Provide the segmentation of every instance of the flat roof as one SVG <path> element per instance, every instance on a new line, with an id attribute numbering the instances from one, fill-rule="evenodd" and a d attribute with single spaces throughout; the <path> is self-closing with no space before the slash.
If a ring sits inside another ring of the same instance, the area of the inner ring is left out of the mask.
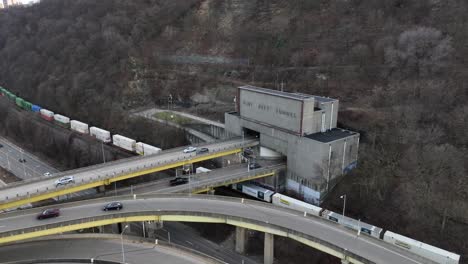
<path id="1" fill-rule="evenodd" d="M 267 94 L 292 99 L 304 101 L 303 100 L 314 98 L 314 96 L 305 94 L 295 93 L 282 92 L 282 91 L 275 90 L 263 88 L 247 85 L 248 86 L 243 86 L 239 87 L 240 89 Z"/>
<path id="2" fill-rule="evenodd" d="M 319 96 L 303 94 L 304 93 L 292 93 L 298 95 L 302 95 L 312 97 L 317 101 L 321 102 L 325 102 L 338 101 L 338 99 L 334 99 L 332 98 Z"/>
<path id="3" fill-rule="evenodd" d="M 307 135 L 304 137 L 311 139 L 321 142 L 326 143 L 330 142 L 358 134 L 355 132 L 351 131 L 337 128 L 333 128 L 333 129 L 322 133 L 322 132 Z"/>

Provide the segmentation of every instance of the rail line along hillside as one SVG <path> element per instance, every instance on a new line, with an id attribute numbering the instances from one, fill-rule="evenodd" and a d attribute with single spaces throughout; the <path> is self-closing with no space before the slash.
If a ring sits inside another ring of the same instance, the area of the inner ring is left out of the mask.
<path id="1" fill-rule="evenodd" d="M 77 120 L 73 120 L 69 117 L 55 113 L 50 110 L 34 104 L 16 95 L 10 91 L 0 86 L 0 97 L 5 98 L 9 100 L 22 110 L 31 112 L 31 114 L 37 114 L 43 119 L 63 128 L 72 130 L 73 131 L 85 135 L 89 135 L 98 141 L 100 141 L 106 144 L 111 144 L 131 153 L 141 155 L 151 155 L 159 153 L 162 149 L 142 142 L 138 142 L 130 138 L 119 135 L 111 135 L 111 132 L 94 126 L 89 127 L 87 123 Z"/>

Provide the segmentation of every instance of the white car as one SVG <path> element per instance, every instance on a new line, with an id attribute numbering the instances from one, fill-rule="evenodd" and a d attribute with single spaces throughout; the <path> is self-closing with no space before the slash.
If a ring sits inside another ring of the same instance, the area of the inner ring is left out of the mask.
<path id="1" fill-rule="evenodd" d="M 72 176 L 65 176 L 55 181 L 56 186 L 69 184 L 70 183 L 74 183 L 75 181 L 74 182 L 74 177 Z"/>
<path id="2" fill-rule="evenodd" d="M 183 150 L 183 153 L 189 153 L 194 152 L 198 149 L 195 147 L 190 146 L 190 147 L 187 148 Z"/>
<path id="3" fill-rule="evenodd" d="M 49 172 L 47 172 L 43 174 L 46 178 L 47 177 L 51 176 L 51 173 Z"/>

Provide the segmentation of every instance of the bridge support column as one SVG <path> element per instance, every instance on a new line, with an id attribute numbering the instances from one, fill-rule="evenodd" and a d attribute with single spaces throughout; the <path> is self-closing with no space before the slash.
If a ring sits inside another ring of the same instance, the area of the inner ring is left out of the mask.
<path id="1" fill-rule="evenodd" d="M 156 231 L 159 229 L 163 228 L 163 224 L 162 220 L 161 222 L 150 221 L 152 222 L 146 222 L 144 223 L 145 229 L 145 233 L 148 238 L 156 238 Z"/>
<path id="2" fill-rule="evenodd" d="M 105 186 L 103 185 L 96 187 L 96 192 L 99 193 L 105 192 Z"/>
<path id="3" fill-rule="evenodd" d="M 236 229 L 235 248 L 236 252 L 243 254 L 245 253 L 246 239 L 246 229 L 242 227 L 238 227 L 237 225 Z"/>
<path id="4" fill-rule="evenodd" d="M 273 264 L 274 258 L 274 235 L 269 233 L 265 233 L 264 246 L 264 264 Z"/>

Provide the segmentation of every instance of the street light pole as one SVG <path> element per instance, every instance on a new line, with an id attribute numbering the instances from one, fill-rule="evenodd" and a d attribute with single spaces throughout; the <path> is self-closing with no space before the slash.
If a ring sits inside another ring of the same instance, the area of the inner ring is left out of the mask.
<path id="1" fill-rule="evenodd" d="M 346 202 L 346 194 L 342 195 L 341 194 L 340 198 L 343 199 L 343 214 L 342 212 L 343 216 L 345 216 L 345 212 Z"/>
<path id="2" fill-rule="evenodd" d="M 121 242 L 122 258 L 122 263 L 124 264 L 126 263 L 125 260 L 124 246 L 123 243 L 123 235 L 125 231 L 129 226 L 127 224 L 122 231 L 121 236 Z"/>

